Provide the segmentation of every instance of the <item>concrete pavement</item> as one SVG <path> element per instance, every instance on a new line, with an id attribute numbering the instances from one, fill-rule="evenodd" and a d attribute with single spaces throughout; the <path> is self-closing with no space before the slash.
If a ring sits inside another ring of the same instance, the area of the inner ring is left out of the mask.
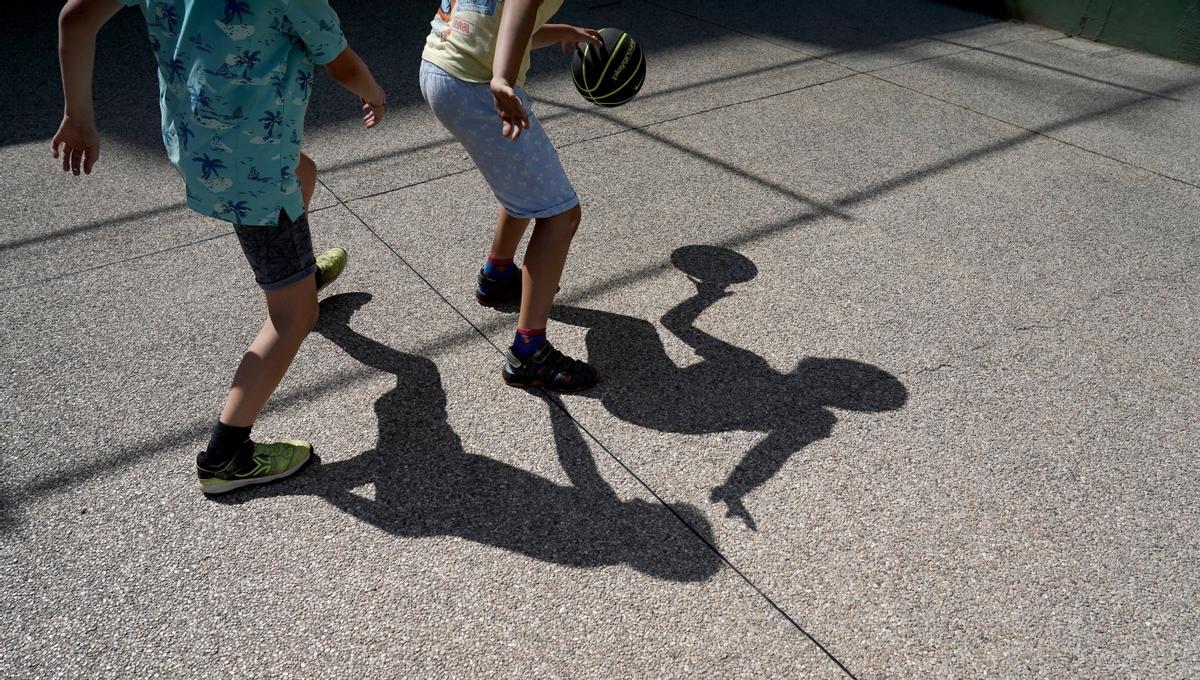
<path id="1" fill-rule="evenodd" d="M 683 677 L 1191 677 L 1200 671 L 1197 577 L 1200 495 L 1196 487 L 1197 319 L 1200 69 L 931 3 L 786 3 L 746 9 L 726 2 L 568 3 L 563 22 L 627 28 L 646 48 L 651 74 L 639 98 L 612 112 L 584 106 L 553 49 L 539 56 L 528 86 L 586 209 L 551 327 L 557 345 L 605 367 L 610 380 L 591 393 L 550 400 L 505 388 L 497 376 L 514 317 L 475 306 L 470 288 L 496 209 L 482 179 L 419 101 L 414 76 L 429 8 L 337 2 L 352 43 L 378 71 L 396 104 L 384 129 L 362 133 L 349 98 L 325 78 L 310 113 L 309 152 L 324 170 L 311 221 L 318 246 L 345 245 L 352 265 L 322 303 L 322 321 L 255 431 L 312 439 L 322 460 L 294 480 L 210 502 L 192 488 L 191 459 L 205 440 L 230 376 L 263 311 L 229 228 L 189 213 L 156 138 L 152 66 L 138 15 L 126 11 L 103 36 L 97 88 L 106 155 L 96 175 L 83 181 L 54 172 L 45 145 L 56 123 L 52 12 L 31 5 L 5 50 L 30 65 L 17 76 L 27 99 L 3 97 L 4 272 L 0 276 L 7 378 L 0 387 L 0 579 L 4 584 L 0 672 L 7 676 L 284 675 Z"/>

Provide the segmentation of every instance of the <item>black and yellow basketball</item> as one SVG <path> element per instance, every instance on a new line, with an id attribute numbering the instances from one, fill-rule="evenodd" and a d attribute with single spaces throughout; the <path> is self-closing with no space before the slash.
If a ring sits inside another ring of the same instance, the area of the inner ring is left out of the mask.
<path id="1" fill-rule="evenodd" d="M 599 31 L 605 45 L 601 48 L 585 43 L 575 54 L 572 65 L 573 81 L 580 94 L 589 102 L 605 107 L 615 107 L 626 103 L 638 93 L 645 81 L 646 63 L 641 47 L 633 37 L 624 31 L 612 28 L 606 28 Z"/>

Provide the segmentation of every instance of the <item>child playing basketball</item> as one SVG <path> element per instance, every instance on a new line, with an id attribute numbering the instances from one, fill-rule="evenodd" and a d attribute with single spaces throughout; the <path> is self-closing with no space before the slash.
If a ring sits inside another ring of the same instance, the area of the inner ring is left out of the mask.
<path id="1" fill-rule="evenodd" d="M 316 165 L 299 150 L 315 64 L 321 64 L 336 81 L 359 97 L 368 129 L 382 120 L 385 95 L 362 60 L 348 47 L 336 14 L 325 0 L 68 0 L 60 15 L 59 45 L 65 101 L 63 122 L 51 143 L 54 158 L 61 158 L 63 171 L 90 174 L 99 157 L 100 144 L 93 111 L 92 86 L 96 34 L 125 5 L 141 6 L 158 66 L 163 139 L 170 159 L 183 178 L 190 209 L 231 223 L 267 301 L 267 318 L 242 359 L 207 448 L 196 458 L 200 489 L 211 494 L 282 478 L 296 472 L 310 457 L 312 445 L 303 441 L 260 443 L 250 440 L 251 426 L 287 370 L 318 315 L 316 291 L 334 280 L 346 265 L 346 251 L 335 247 L 314 258 L 306 212 L 316 181 Z"/>
<path id="2" fill-rule="evenodd" d="M 438 119 L 467 150 L 501 205 L 490 253 L 477 279 L 476 298 L 484 306 L 497 306 L 520 299 L 520 311 L 514 340 L 502 375 L 508 384 L 520 387 L 544 386 L 567 393 L 591 388 L 600 378 L 595 368 L 562 354 L 546 340 L 546 323 L 571 241 L 582 218 L 579 200 L 565 174 L 554 149 L 534 114 L 523 88 L 531 50 L 559 43 L 565 49 L 578 42 L 602 45 L 598 31 L 545 23 L 563 5 L 563 0 L 443 0 L 424 48 L 420 76 L 421 91 Z M 513 262 L 516 248 L 531 220 L 537 220 L 520 269 Z"/>

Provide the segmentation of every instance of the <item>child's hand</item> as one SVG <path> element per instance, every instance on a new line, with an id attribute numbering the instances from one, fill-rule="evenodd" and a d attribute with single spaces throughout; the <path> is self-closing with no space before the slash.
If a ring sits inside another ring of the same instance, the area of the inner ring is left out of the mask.
<path id="1" fill-rule="evenodd" d="M 522 129 L 529 129 L 529 121 L 523 105 L 512 86 L 502 78 L 494 78 L 491 82 L 490 86 L 495 108 L 503 122 L 502 135 L 516 142 L 519 137 Z"/>
<path id="2" fill-rule="evenodd" d="M 369 129 L 375 127 L 383 120 L 386 106 L 386 96 L 380 98 L 381 104 L 374 104 L 365 99 L 360 98 L 363 114 L 363 120 L 365 127 Z"/>
<path id="3" fill-rule="evenodd" d="M 568 54 L 571 50 L 578 49 L 579 43 L 587 43 L 598 48 L 603 47 L 603 41 L 599 32 L 593 29 L 588 29 L 563 25 L 563 34 L 560 39 L 563 54 Z"/>
<path id="4" fill-rule="evenodd" d="M 51 141 L 52 156 L 56 159 L 60 159 L 60 145 L 63 171 L 79 175 L 81 170 L 86 174 L 90 174 L 99 157 L 100 151 L 100 140 L 94 121 L 81 123 L 65 115 L 59 129 Z"/>

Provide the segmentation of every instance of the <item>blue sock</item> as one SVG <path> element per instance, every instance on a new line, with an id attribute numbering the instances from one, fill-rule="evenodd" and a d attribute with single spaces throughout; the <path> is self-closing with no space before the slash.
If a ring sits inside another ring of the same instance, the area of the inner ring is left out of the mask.
<path id="1" fill-rule="evenodd" d="M 503 280 L 516 273 L 517 268 L 514 264 L 512 259 L 504 260 L 500 260 L 489 256 L 483 266 L 483 275 L 492 279 Z"/>
<path id="2" fill-rule="evenodd" d="M 524 359 L 529 357 L 533 354 L 546 343 L 546 333 L 545 329 L 531 329 L 517 328 L 513 344 L 513 350 L 517 357 Z"/>

